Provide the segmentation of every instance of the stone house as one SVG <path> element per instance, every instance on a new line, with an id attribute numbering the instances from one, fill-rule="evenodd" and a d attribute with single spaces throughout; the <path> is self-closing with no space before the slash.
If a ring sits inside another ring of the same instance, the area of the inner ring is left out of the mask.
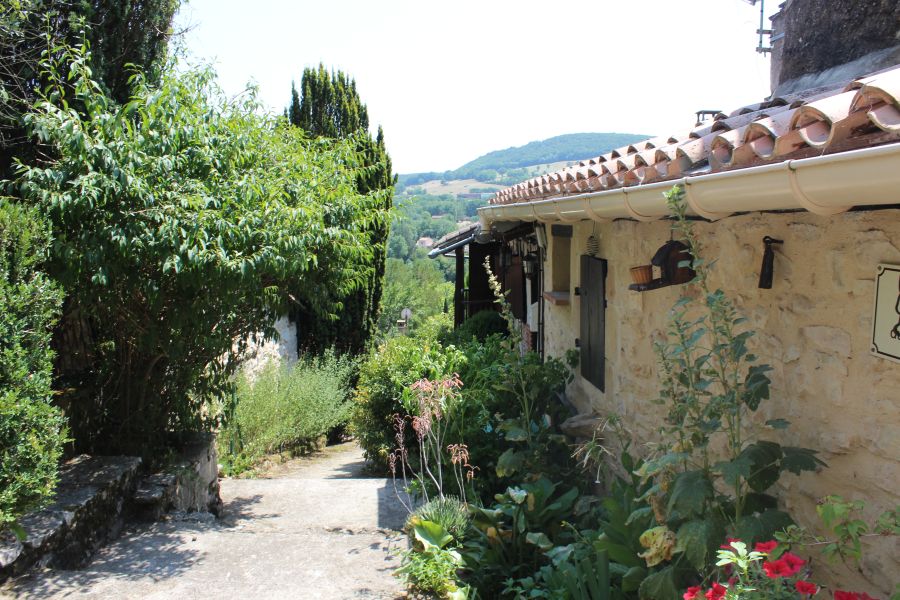
<path id="1" fill-rule="evenodd" d="M 779 493 L 787 509 L 802 523 L 814 527 L 816 501 L 829 493 L 866 501 L 868 518 L 900 504 L 900 292 L 897 287 L 900 258 L 900 50 L 894 35 L 884 35 L 882 46 L 857 56 L 850 41 L 863 28 L 881 27 L 857 14 L 859 27 L 839 29 L 826 43 L 838 46 L 828 64 L 820 46 L 800 47 L 798 28 L 816 25 L 798 17 L 823 2 L 796 0 L 784 3 L 775 20 L 772 96 L 716 117 L 711 121 L 615 150 L 500 191 L 479 213 L 480 223 L 438 240 L 431 255 L 457 253 L 457 321 L 487 307 L 481 264 L 487 257 L 510 293 L 509 299 L 532 347 L 548 356 L 559 356 L 579 345 L 582 360 L 567 395 L 582 415 L 618 413 L 639 442 L 653 441 L 664 410 L 652 402 L 659 394 L 652 340 L 665 332 L 669 310 L 686 289 L 655 266 L 649 283 L 635 284 L 631 267 L 647 266 L 671 237 L 671 223 L 663 192 L 681 185 L 708 259 L 716 259 L 711 284 L 726 291 L 756 331 L 754 352 L 774 367 L 772 397 L 757 414 L 762 438 L 815 449 L 829 466 L 819 472 L 783 478 Z M 861 572 L 836 568 L 834 578 L 843 586 L 889 596 L 900 572 L 900 546 L 894 538 L 879 538 L 867 546 Z M 793 424 L 786 432 L 762 430 L 763 421 L 783 417 Z M 883 319 L 873 324 L 877 293 Z M 469 288 L 462 289 L 467 248 Z M 833 19 L 838 7 L 829 5 L 826 18 Z"/>

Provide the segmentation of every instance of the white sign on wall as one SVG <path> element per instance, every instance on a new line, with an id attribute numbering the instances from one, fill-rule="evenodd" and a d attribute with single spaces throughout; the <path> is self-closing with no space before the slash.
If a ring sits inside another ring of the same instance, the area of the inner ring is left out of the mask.
<path id="1" fill-rule="evenodd" d="M 880 264 L 877 268 L 875 292 L 875 304 L 873 320 L 872 353 L 883 358 L 900 362 L 900 265 L 892 265 Z"/>

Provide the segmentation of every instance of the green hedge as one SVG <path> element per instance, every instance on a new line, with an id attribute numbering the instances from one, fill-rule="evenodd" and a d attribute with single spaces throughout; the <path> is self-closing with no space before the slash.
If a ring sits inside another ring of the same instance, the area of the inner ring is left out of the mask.
<path id="1" fill-rule="evenodd" d="M 56 480 L 58 463 L 65 438 L 64 421 L 59 411 L 50 404 L 52 373 L 51 329 L 60 310 L 61 292 L 38 268 L 46 253 L 49 242 L 48 229 L 33 211 L 0 198 L 0 531 L 8 526 L 24 513 L 39 506 L 52 495 Z"/>

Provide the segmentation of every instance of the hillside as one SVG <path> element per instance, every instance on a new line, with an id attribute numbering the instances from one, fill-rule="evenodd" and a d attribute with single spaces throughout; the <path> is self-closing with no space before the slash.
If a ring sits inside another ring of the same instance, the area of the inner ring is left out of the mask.
<path id="1" fill-rule="evenodd" d="M 541 141 L 534 141 L 524 145 L 490 152 L 473 160 L 454 170 L 442 172 L 430 172 L 399 175 L 399 187 L 418 185 L 433 181 L 473 180 L 498 186 L 512 185 L 532 175 L 535 171 L 525 167 L 578 160 L 598 155 L 613 149 L 639 140 L 646 139 L 646 135 L 616 133 L 578 133 L 557 136 Z"/>

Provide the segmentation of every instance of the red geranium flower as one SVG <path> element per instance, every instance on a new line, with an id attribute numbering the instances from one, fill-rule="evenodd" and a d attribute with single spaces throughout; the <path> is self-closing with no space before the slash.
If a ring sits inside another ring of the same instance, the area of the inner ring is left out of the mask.
<path id="1" fill-rule="evenodd" d="M 730 544 L 733 542 L 738 542 L 742 541 L 738 538 L 733 538 L 730 537 L 726 538 L 726 544 L 721 545 L 720 548 L 722 549 L 733 550 L 733 548 Z"/>
<path id="2" fill-rule="evenodd" d="M 692 586 L 686 589 L 688 590 L 683 594 L 683 600 L 694 600 L 700 594 L 701 590 L 701 586 Z"/>
<path id="3" fill-rule="evenodd" d="M 725 595 L 727 590 L 728 589 L 718 583 L 713 583 L 712 588 L 705 593 L 706 600 L 721 600 Z"/>
<path id="4" fill-rule="evenodd" d="M 797 591 L 801 594 L 808 595 L 813 595 L 817 593 L 818 589 L 816 585 L 812 583 L 807 581 L 800 580 L 795 582 L 795 587 Z"/>
<path id="5" fill-rule="evenodd" d="M 762 553 L 769 554 L 778 546 L 778 542 L 773 540 L 774 541 L 763 542 L 759 542 L 755 544 L 755 551 Z"/>
<path id="6" fill-rule="evenodd" d="M 835 600 L 860 600 L 859 595 L 854 592 L 850 592 L 839 590 L 835 590 L 833 596 Z"/>

